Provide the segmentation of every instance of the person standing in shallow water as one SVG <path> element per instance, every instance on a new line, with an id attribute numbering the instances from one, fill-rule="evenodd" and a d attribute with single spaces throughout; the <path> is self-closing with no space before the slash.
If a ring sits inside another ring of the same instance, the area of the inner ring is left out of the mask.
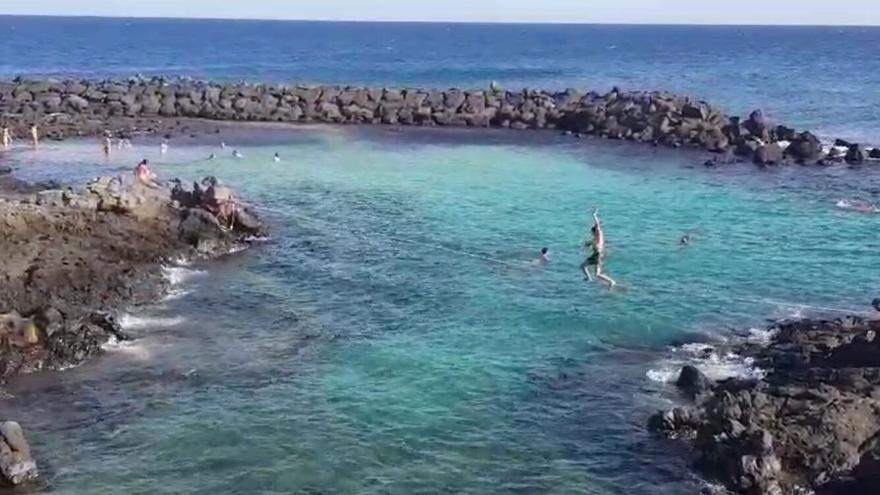
<path id="1" fill-rule="evenodd" d="M 590 271 L 590 266 L 594 267 L 596 278 L 608 284 L 609 288 L 613 288 L 617 285 L 616 281 L 604 273 L 605 241 L 604 233 L 599 216 L 598 208 L 595 208 L 593 214 L 594 223 L 591 231 L 592 239 L 584 244 L 585 249 L 589 249 L 588 253 L 588 257 L 581 265 L 581 269 L 589 281 L 593 281 L 593 277 Z"/>
<path id="2" fill-rule="evenodd" d="M 39 142 L 39 134 L 37 126 L 35 124 L 30 127 L 30 131 L 32 140 L 32 144 L 35 149 L 38 146 Z"/>
<path id="3" fill-rule="evenodd" d="M 4 126 L 2 129 L 2 136 L 0 136 L 0 139 L 2 139 L 2 144 L 3 148 L 9 148 L 12 143 L 12 138 L 10 133 L 9 128 Z"/>

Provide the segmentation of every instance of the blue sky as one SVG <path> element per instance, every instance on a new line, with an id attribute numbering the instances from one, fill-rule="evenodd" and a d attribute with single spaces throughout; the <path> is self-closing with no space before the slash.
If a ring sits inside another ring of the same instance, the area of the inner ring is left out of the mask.
<path id="1" fill-rule="evenodd" d="M 880 25 L 880 0 L 609 0 L 285 0 L 0 0 L 0 14 L 81 15 L 283 19 L 473 21 L 544 22 L 754 24 L 837 24 Z"/>

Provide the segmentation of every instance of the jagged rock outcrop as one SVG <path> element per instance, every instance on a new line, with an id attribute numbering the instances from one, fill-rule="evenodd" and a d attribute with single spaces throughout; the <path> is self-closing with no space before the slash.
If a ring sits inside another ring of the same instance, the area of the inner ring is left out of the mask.
<path id="1" fill-rule="evenodd" d="M 263 233 L 266 228 L 256 215 L 234 200 L 230 192 L 219 204 L 214 194 L 197 197 L 192 191 L 175 188 L 176 194 L 189 196 L 192 200 L 185 204 L 174 198 L 171 189 L 150 187 L 120 178 L 100 178 L 82 187 L 44 190 L 31 195 L 14 194 L 14 199 L 0 196 L 0 250 L 5 254 L 0 260 L 0 380 L 13 374 L 81 363 L 101 350 L 101 346 L 112 339 L 124 341 L 127 337 L 111 314 L 128 305 L 153 300 L 166 287 L 159 268 L 170 258 L 181 255 L 209 257 L 226 253 L 236 244 Z M 198 229 L 189 228 L 194 217 L 204 220 Z M 213 178 L 209 191 L 223 187 Z"/>
<path id="2" fill-rule="evenodd" d="M 875 493 L 880 479 L 880 351 L 880 321 L 850 317 L 837 320 L 803 320 L 779 322 L 771 328 L 777 333 L 768 346 L 742 344 L 736 353 L 755 358 L 758 366 L 770 371 L 764 380 L 730 379 L 706 386 L 696 370 L 683 370 L 681 381 L 692 391 L 696 383 L 703 393 L 696 395 L 696 402 L 654 415 L 649 420 L 649 428 L 669 437 L 683 439 L 691 443 L 696 453 L 696 467 L 708 476 L 721 482 L 734 492 L 753 495 L 794 493 L 798 489 L 814 490 L 820 494 L 846 494 Z"/>

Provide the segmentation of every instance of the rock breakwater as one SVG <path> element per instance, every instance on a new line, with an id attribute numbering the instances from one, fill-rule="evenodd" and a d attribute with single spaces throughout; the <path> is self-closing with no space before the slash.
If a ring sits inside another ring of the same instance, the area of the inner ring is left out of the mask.
<path id="1" fill-rule="evenodd" d="M 814 134 L 771 122 L 758 109 L 745 118 L 731 116 L 705 102 L 664 92 L 629 92 L 616 89 L 603 94 L 570 89 L 565 91 L 437 90 L 324 86 L 240 84 L 157 78 L 136 78 L 118 81 L 13 81 L 0 83 L 0 109 L 7 124 L 22 130 L 34 122 L 46 126 L 49 138 L 102 132 L 113 119 L 174 118 L 194 118 L 229 121 L 264 121 L 306 123 L 484 127 L 523 129 L 557 129 L 576 136 L 587 135 L 674 147 L 688 147 L 718 153 L 707 165 L 751 161 L 759 164 L 848 162 L 856 165 L 880 156 L 877 151 L 840 140 L 824 145 Z"/>

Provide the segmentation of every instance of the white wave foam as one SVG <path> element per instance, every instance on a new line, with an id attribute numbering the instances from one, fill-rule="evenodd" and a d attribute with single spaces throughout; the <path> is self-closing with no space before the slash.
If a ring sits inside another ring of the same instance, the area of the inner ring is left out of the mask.
<path id="1" fill-rule="evenodd" d="M 713 345 L 698 343 L 694 343 L 681 346 L 672 350 L 673 356 L 660 362 L 657 367 L 648 370 L 645 375 L 654 382 L 667 383 L 675 383 L 682 367 L 689 364 L 696 367 L 712 380 L 721 380 L 729 378 L 759 379 L 766 376 L 766 371 L 755 366 L 754 359 L 749 357 L 744 357 L 732 352 L 721 354 Z M 766 338 L 763 334 L 759 338 Z"/>
<path id="2" fill-rule="evenodd" d="M 148 328 L 160 328 L 176 326 L 186 321 L 184 317 L 171 317 L 167 318 L 157 317 L 142 317 L 126 314 L 120 318 L 119 323 L 122 328 L 126 330 Z"/>
<path id="3" fill-rule="evenodd" d="M 166 302 L 176 300 L 184 297 L 192 293 L 194 291 L 177 288 L 173 288 L 162 298 L 162 302 Z"/>
<path id="4" fill-rule="evenodd" d="M 181 255 L 172 259 L 171 258 L 171 263 L 176 267 L 187 267 L 191 265 L 192 261 L 184 256 Z"/>
<path id="5" fill-rule="evenodd" d="M 152 357 L 152 352 L 143 341 L 138 340 L 130 341 L 120 341 L 113 336 L 109 341 L 102 346 L 102 349 L 107 352 L 125 354 L 140 360 L 146 360 Z"/>
<path id="6" fill-rule="evenodd" d="M 163 274 L 165 278 L 172 286 L 179 285 L 197 276 L 205 274 L 204 271 L 195 270 L 178 266 L 163 266 Z"/>
<path id="7" fill-rule="evenodd" d="M 758 344 L 765 345 L 769 344 L 778 332 L 774 329 L 770 329 L 750 328 L 748 331 L 747 341 L 754 344 Z"/>

